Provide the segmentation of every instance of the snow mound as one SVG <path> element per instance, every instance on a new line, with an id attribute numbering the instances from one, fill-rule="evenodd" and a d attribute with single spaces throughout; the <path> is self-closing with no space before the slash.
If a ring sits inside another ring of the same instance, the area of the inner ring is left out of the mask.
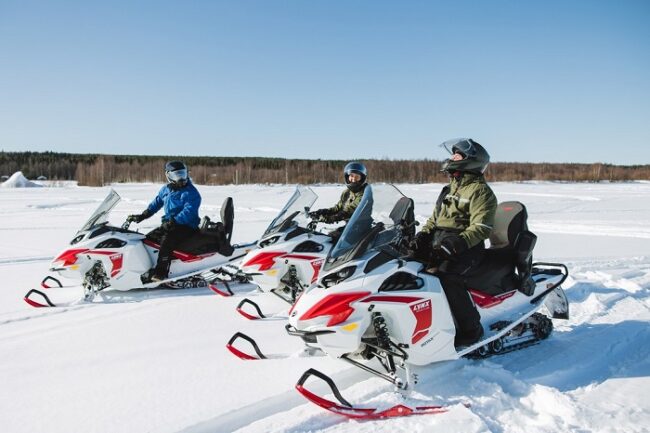
<path id="1" fill-rule="evenodd" d="M 30 181 L 25 177 L 21 171 L 17 171 L 19 172 L 14 173 L 10 178 L 1 184 L 0 183 L 0 187 L 7 188 L 24 188 L 39 187 L 43 187 L 40 184 Z"/>

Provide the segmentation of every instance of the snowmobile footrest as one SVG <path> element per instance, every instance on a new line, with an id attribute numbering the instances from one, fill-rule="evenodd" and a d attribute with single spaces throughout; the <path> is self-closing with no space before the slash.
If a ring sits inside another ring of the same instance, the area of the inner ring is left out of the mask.
<path id="1" fill-rule="evenodd" d="M 436 414 L 446 412 L 447 408 L 440 406 L 422 406 L 413 408 L 402 405 L 396 405 L 383 411 L 376 408 L 357 408 L 344 399 L 340 392 L 331 378 L 313 368 L 306 371 L 299 380 L 295 388 L 306 398 L 313 403 L 325 409 L 335 413 L 349 418 L 362 419 L 374 419 L 398 417 L 413 415 Z M 306 389 L 304 385 L 307 379 L 312 376 L 314 376 L 324 381 L 330 388 L 335 397 L 339 403 L 324 398 Z"/>
<path id="2" fill-rule="evenodd" d="M 250 337 L 240 332 L 236 332 L 231 338 L 228 342 L 226 346 L 227 349 L 236 356 L 244 360 L 252 360 L 267 359 L 267 357 L 263 355 L 258 346 L 256 342 Z M 252 346 L 257 356 L 250 355 L 240 350 L 233 346 L 233 343 L 239 338 L 243 339 L 249 342 Z"/>
<path id="3" fill-rule="evenodd" d="M 267 317 L 262 313 L 260 308 L 258 304 L 254 302 L 247 298 L 245 298 L 236 306 L 236 311 L 244 317 L 250 320 L 263 319 Z M 242 308 L 245 304 L 249 304 L 253 306 L 257 313 L 257 317 L 243 310 Z"/>
<path id="4" fill-rule="evenodd" d="M 44 293 L 36 289 L 32 289 L 28 291 L 24 298 L 25 302 L 32 306 L 37 308 L 46 307 L 55 307 L 56 305 L 52 303 L 48 296 Z M 38 299 L 39 295 L 45 303 L 39 302 L 32 298 L 37 297 Z"/>
<path id="5" fill-rule="evenodd" d="M 234 295 L 227 282 L 222 280 L 218 280 L 223 283 L 225 288 L 225 291 L 219 288 L 215 283 L 216 282 L 211 282 L 207 285 L 212 291 L 221 296 L 227 297 L 232 296 Z"/>

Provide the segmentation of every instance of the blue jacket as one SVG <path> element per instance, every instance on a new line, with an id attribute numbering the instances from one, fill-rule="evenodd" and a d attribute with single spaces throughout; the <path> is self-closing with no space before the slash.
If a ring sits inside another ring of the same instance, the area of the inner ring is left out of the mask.
<path id="1" fill-rule="evenodd" d="M 149 205 L 147 209 L 150 214 L 153 215 L 164 206 L 165 215 L 161 218 L 163 222 L 172 219 L 178 224 L 185 225 L 197 229 L 200 221 L 198 212 L 201 202 L 201 197 L 198 191 L 189 180 L 185 187 L 178 189 L 174 189 L 167 185 L 163 186 L 154 200 Z"/>

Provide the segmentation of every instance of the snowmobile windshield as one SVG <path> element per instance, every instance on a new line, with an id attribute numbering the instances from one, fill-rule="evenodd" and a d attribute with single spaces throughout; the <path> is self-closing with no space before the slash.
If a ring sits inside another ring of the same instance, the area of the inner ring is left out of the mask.
<path id="1" fill-rule="evenodd" d="M 308 216 L 308 211 L 315 202 L 318 197 L 311 188 L 304 186 L 297 186 L 294 193 L 279 213 L 273 220 L 262 236 L 262 238 L 279 231 L 285 230 L 286 228 L 298 225 L 302 226 L 306 226 L 310 220 Z"/>
<path id="2" fill-rule="evenodd" d="M 117 204 L 121 198 L 112 188 L 107 196 L 87 221 L 81 228 L 79 232 L 87 231 L 93 227 L 105 224 L 108 222 L 108 217 L 111 211 Z"/>
<path id="3" fill-rule="evenodd" d="M 372 184 L 365 188 L 364 195 L 337 242 L 330 251 L 324 266 L 324 270 L 331 269 L 363 255 L 367 251 L 373 250 L 392 243 L 396 241 L 401 232 L 402 226 L 407 215 L 412 215 L 412 201 L 404 196 L 393 184 Z"/>

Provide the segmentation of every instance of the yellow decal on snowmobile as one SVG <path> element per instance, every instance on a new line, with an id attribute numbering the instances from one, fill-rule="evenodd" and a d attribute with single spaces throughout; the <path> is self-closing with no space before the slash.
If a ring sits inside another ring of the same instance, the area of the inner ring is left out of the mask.
<path id="1" fill-rule="evenodd" d="M 268 276 L 275 276 L 277 274 L 278 270 L 277 269 L 274 269 L 270 270 L 266 272 Z"/>
<path id="2" fill-rule="evenodd" d="M 357 322 L 346 325 L 340 328 L 342 329 L 349 332 L 354 330 L 355 329 L 359 326 Z"/>

